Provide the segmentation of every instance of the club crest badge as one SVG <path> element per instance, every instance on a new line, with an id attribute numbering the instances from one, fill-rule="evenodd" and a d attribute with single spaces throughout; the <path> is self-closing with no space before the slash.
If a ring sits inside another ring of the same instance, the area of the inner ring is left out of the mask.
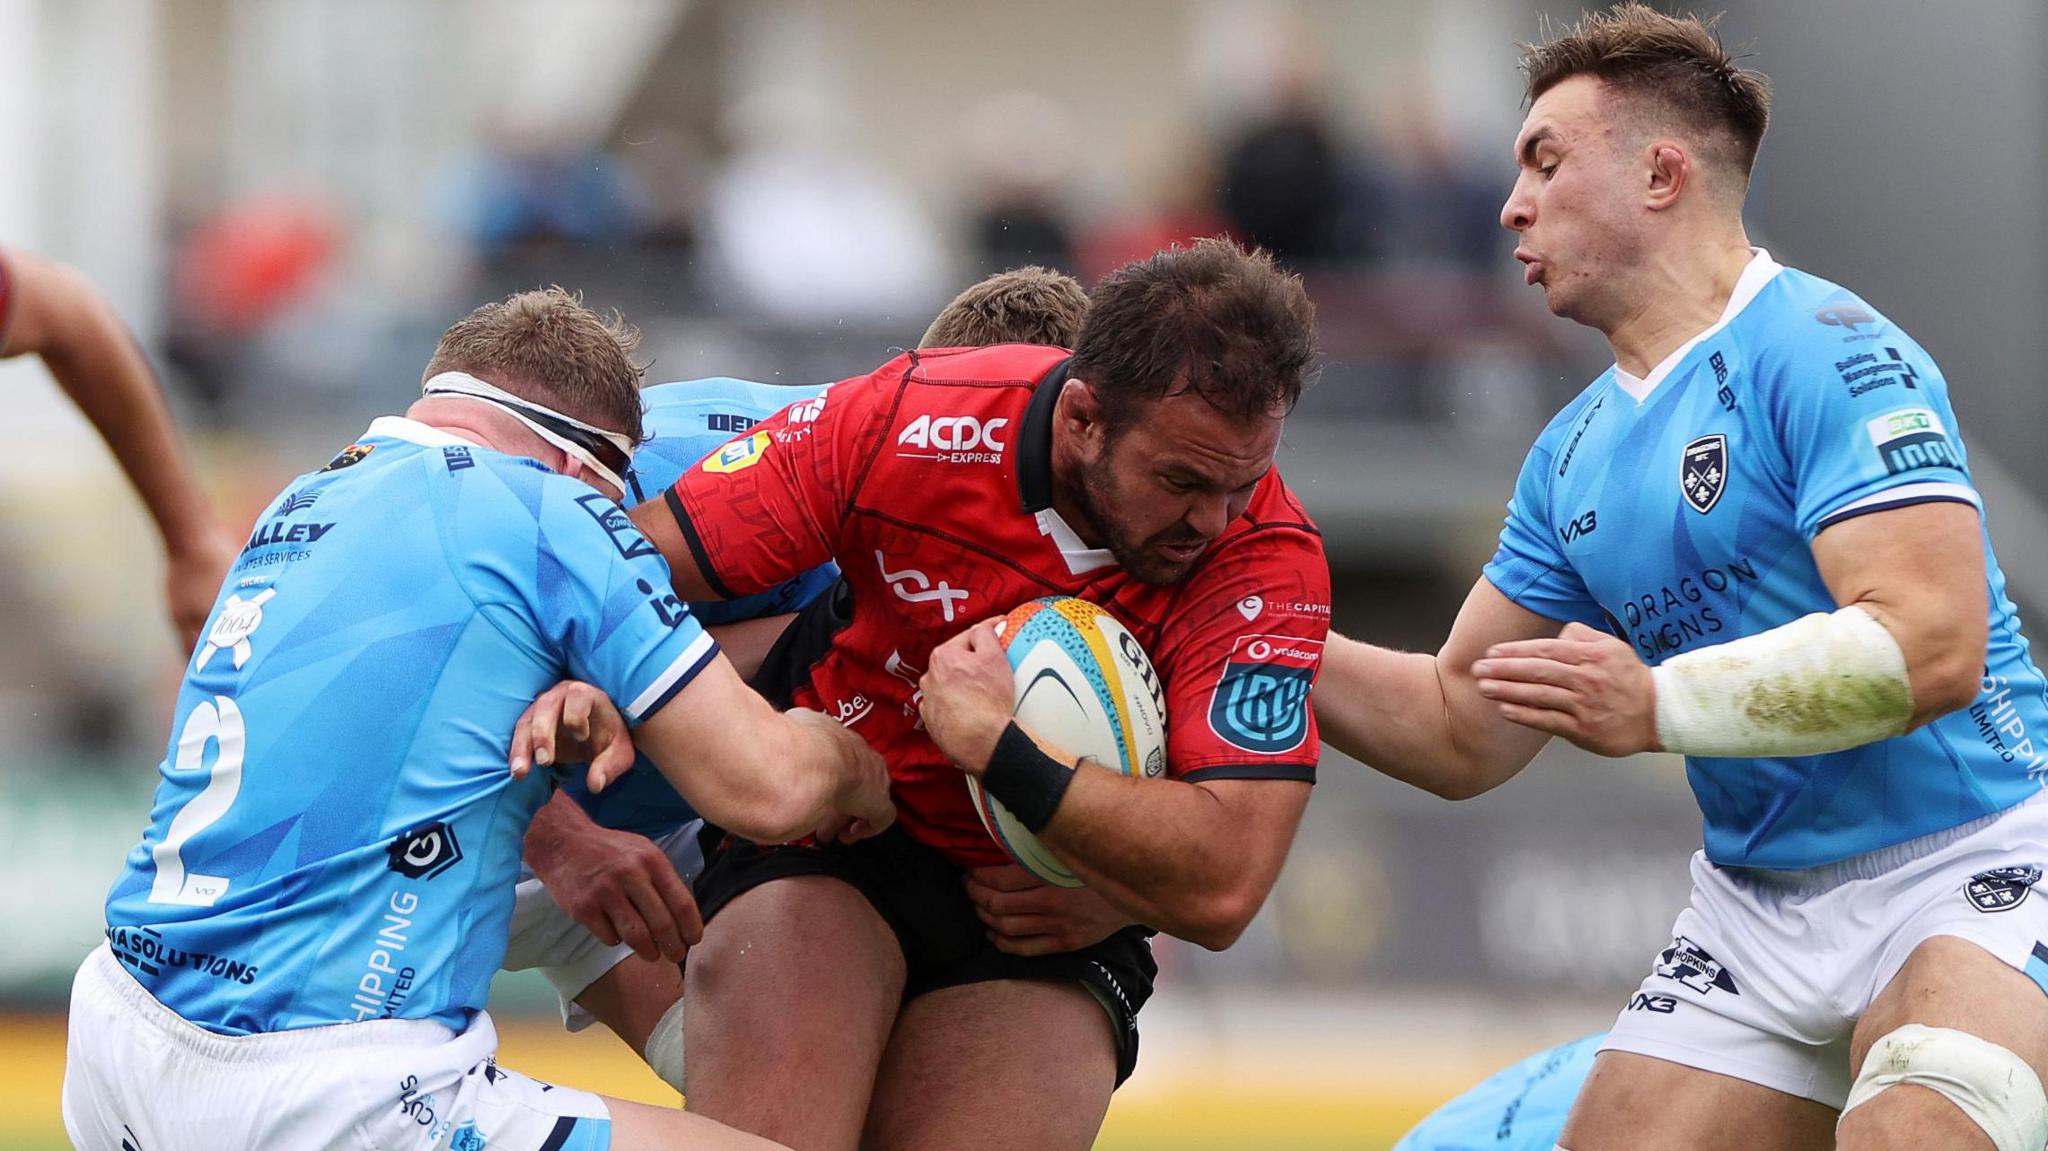
<path id="1" fill-rule="evenodd" d="M 1681 459 L 1681 488 L 1687 503 L 1695 512 L 1707 514 L 1718 502 L 1727 486 L 1727 437 L 1720 433 L 1695 439 L 1684 447 Z"/>
<path id="2" fill-rule="evenodd" d="M 1964 893 L 1969 902 L 1981 912 L 1988 913 L 2004 912 L 2020 906 L 2044 873 L 2042 867 L 2034 865 L 2017 865 L 1997 868 L 1981 872 L 1971 877 L 1964 887 Z"/>

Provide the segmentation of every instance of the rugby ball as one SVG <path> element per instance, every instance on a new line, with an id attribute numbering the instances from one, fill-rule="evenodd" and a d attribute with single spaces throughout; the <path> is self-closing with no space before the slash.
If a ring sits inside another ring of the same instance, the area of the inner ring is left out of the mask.
<path id="1" fill-rule="evenodd" d="M 1164 690 L 1147 654 L 1129 630 L 1098 606 L 1072 597 L 1046 597 L 1015 608 L 997 626 L 1015 677 L 1014 716 L 1029 731 L 1066 753 L 1130 776 L 1160 777 L 1166 771 Z M 1013 859 L 1042 881 L 1064 887 L 1081 887 L 1083 882 L 1056 859 L 1002 804 L 980 788 L 976 778 L 967 776 L 967 787 L 985 828 Z"/>

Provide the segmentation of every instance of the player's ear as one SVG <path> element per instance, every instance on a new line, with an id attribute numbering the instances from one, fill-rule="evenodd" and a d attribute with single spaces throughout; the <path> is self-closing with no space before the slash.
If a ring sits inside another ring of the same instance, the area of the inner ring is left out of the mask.
<path id="1" fill-rule="evenodd" d="M 1061 436 L 1092 445 L 1101 435 L 1104 427 L 1102 405 L 1091 384 L 1084 380 L 1070 377 L 1064 383 L 1054 411 L 1054 420 Z"/>
<path id="2" fill-rule="evenodd" d="M 1654 211 L 1666 210 L 1677 203 L 1690 177 L 1690 159 L 1684 149 L 1672 141 L 1660 140 L 1649 146 L 1645 195 L 1645 206 Z"/>

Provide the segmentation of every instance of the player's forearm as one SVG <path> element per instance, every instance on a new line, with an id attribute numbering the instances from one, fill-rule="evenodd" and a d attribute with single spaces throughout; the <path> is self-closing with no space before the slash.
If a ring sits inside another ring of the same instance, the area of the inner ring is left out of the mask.
<path id="1" fill-rule="evenodd" d="M 182 450 L 167 406 L 142 351 L 110 306 L 72 271 L 56 268 L 37 277 L 36 286 L 51 285 L 43 299 L 50 312 L 36 347 L 21 349 L 37 351 L 57 382 L 99 432 L 148 509 L 169 552 L 176 555 L 210 542 L 214 526 L 212 511 Z"/>
<path id="2" fill-rule="evenodd" d="M 1443 656 L 1393 651 L 1331 633 L 1312 701 L 1323 742 L 1388 776 L 1446 798 L 1461 799 L 1479 795 L 1513 776 L 1527 761 L 1528 755 L 1517 756 L 1518 748 L 1491 745 L 1487 738 L 1491 724 L 1484 719 L 1470 725 L 1455 722 L 1454 694 L 1467 678 L 1461 669 L 1447 666 Z"/>
<path id="3" fill-rule="evenodd" d="M 1079 767 L 1053 819 L 1038 837 L 1105 899 L 1134 920 L 1212 950 L 1223 950 L 1236 941 L 1262 906 L 1278 874 L 1295 824 L 1288 820 L 1273 843 L 1261 841 L 1260 832 L 1207 787 L 1175 780 L 1132 778 L 1092 765 Z M 1309 784 L 1286 781 L 1259 781 L 1259 786 L 1300 791 L 1304 802 Z"/>
<path id="4" fill-rule="evenodd" d="M 536 813 L 528 828 L 523 847 L 523 859 L 536 874 L 546 878 L 550 864 L 565 844 L 579 837 L 586 837 L 598 831 L 598 826 L 585 810 L 566 793 L 558 791 Z"/>

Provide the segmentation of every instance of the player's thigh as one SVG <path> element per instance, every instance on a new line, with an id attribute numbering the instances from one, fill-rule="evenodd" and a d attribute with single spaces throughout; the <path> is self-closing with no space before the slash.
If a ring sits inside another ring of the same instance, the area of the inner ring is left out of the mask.
<path id="1" fill-rule="evenodd" d="M 1001 980 L 948 987 L 922 995 L 904 1006 L 884 1057 L 862 1143 L 875 1151 L 913 1151 L 968 1147 L 1030 1151 L 1082 1150 L 1094 1143 L 1116 1082 L 1117 1056 L 1109 1016 L 1092 994 L 1077 981 Z"/>
<path id="2" fill-rule="evenodd" d="M 573 1002 L 638 1052 L 644 1052 L 650 1034 L 668 1010 L 684 995 L 683 966 L 663 959 L 648 959 L 629 954 L 575 997 Z"/>
<path id="3" fill-rule="evenodd" d="M 690 1053 L 686 1085 L 690 1108 L 695 1113 L 807 1148 L 855 1146 L 884 1047 L 895 1020 L 904 982 L 905 962 L 893 932 L 858 890 L 839 879 L 808 875 L 773 879 L 740 893 L 715 915 L 685 969 L 685 1047 Z"/>
<path id="4" fill-rule="evenodd" d="M 1566 1124 L 1560 1145 L 1570 1151 L 1825 1151 L 1832 1146 L 1836 1111 L 1819 1103 L 1749 1082 L 1631 1052 L 1605 1051 L 1599 1055 Z"/>
<path id="5" fill-rule="evenodd" d="M 734 1128 L 699 1115 L 678 1110 L 607 1098 L 606 1102 L 612 1117 L 610 1146 L 613 1151 L 775 1151 L 784 1145 Z"/>
<path id="6" fill-rule="evenodd" d="M 2009 1050 L 2027 1062 L 2048 1083 L 2048 994 L 2031 978 L 1975 944 L 1954 936 L 1935 936 L 1920 943 L 1858 1021 L 1852 1040 L 1852 1067 L 1859 1072 L 1874 1042 L 1910 1023 L 1965 1032 Z M 1960 1149 L 1992 1146 L 1991 1140 L 1973 1120 L 1930 1089 L 1904 1086 L 1881 1092 L 1844 1116 L 1841 1132 L 1844 1147 L 1904 1145 L 1902 1141 L 1931 1142 Z"/>

